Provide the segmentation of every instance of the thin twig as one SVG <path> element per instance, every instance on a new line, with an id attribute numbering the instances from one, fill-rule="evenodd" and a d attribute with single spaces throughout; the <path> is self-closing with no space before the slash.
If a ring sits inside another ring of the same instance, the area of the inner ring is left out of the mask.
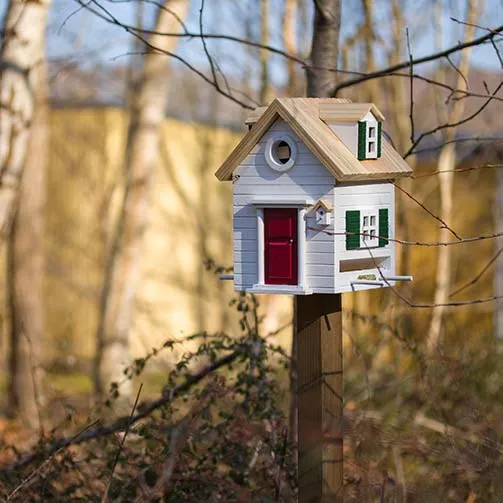
<path id="1" fill-rule="evenodd" d="M 76 445 L 93 440 L 105 437 L 111 434 L 124 431 L 126 427 L 130 427 L 139 421 L 147 417 L 156 410 L 166 405 L 216 370 L 232 363 L 246 352 L 246 348 L 240 347 L 228 355 L 217 360 L 204 368 L 195 374 L 189 374 L 183 383 L 174 388 L 168 393 L 142 407 L 141 412 L 136 413 L 132 418 L 121 418 L 107 425 L 90 428 L 70 438 L 62 438 L 50 444 L 44 446 L 36 452 L 28 454 L 12 464 L 6 466 L 0 470 L 0 474 L 6 473 L 13 470 L 22 468 L 32 463 L 43 456 L 50 456 L 59 451 L 72 445 Z"/>
<path id="2" fill-rule="evenodd" d="M 409 55 L 410 67 L 409 66 L 410 72 L 409 71 L 410 79 L 410 105 L 409 109 L 410 129 L 410 138 L 411 144 L 414 144 L 414 135 L 415 137 L 414 128 L 414 117 L 413 113 L 414 103 L 414 92 L 413 81 L 414 83 L 413 74 L 413 56 L 411 50 L 409 34 L 408 26 L 406 32 L 407 46 Z"/>
<path id="3" fill-rule="evenodd" d="M 436 220 L 442 224 L 442 227 L 449 231 L 458 240 L 462 240 L 459 234 L 455 231 L 440 217 L 436 215 L 423 204 L 407 191 L 398 185 L 395 181 L 391 181 L 392 184 L 408 197 L 421 207 L 425 211 Z"/>
<path id="4" fill-rule="evenodd" d="M 503 247 L 501 247 L 491 258 L 488 262 L 473 279 L 463 285 L 455 290 L 451 293 L 450 293 L 449 297 L 452 297 L 458 294 L 462 291 L 476 283 L 498 258 L 503 252 Z"/>
<path id="5" fill-rule="evenodd" d="M 141 383 L 139 387 L 133 407 L 130 415 L 130 419 L 126 426 L 126 428 L 122 437 L 116 456 L 114 460 L 109 478 L 107 483 L 106 488 L 101 501 L 102 503 L 106 503 L 114 472 L 124 446 L 125 441 L 130 429 L 131 421 L 134 416 L 142 389 L 144 383 Z"/>
<path id="6" fill-rule="evenodd" d="M 447 122 L 436 127 L 430 130 L 420 134 L 403 157 L 406 158 L 411 155 L 415 153 L 415 149 L 418 144 L 426 137 L 434 134 L 439 131 L 450 128 L 454 128 L 459 126 L 468 122 L 474 118 L 478 115 L 486 108 L 496 95 L 503 86 L 503 79 L 492 93 L 480 107 L 471 114 L 460 120 L 452 123 Z"/>
<path id="7" fill-rule="evenodd" d="M 438 174 L 450 172 L 459 173 L 472 171 L 480 169 L 499 168 L 503 168 L 503 164 L 487 164 L 479 166 L 472 166 L 464 168 L 457 168 L 450 170 L 437 170 L 433 172 L 420 174 L 416 175 L 412 175 L 412 179 L 417 179 L 432 176 L 438 175 Z"/>
<path id="8" fill-rule="evenodd" d="M 502 32 L 503 32 L 503 24 L 491 30 L 485 35 L 463 43 L 459 43 L 445 50 L 430 54 L 426 56 L 416 59 L 411 62 L 410 60 L 399 63 L 378 71 L 369 73 L 364 76 L 357 78 L 348 80 L 335 86 L 330 95 L 336 97 L 337 95 L 342 89 L 353 86 L 366 81 L 386 76 L 395 71 L 407 68 L 412 64 L 417 65 L 428 62 L 437 60 L 449 55 L 460 51 L 469 47 L 480 45 L 489 41 Z"/>
<path id="9" fill-rule="evenodd" d="M 48 458 L 27 477 L 7 496 L 6 501 L 12 500 L 16 495 L 34 479 L 43 469 L 46 466 L 52 461 L 54 457 L 60 453 L 65 447 L 61 447 L 53 451 Z M 70 439 L 70 441 L 77 438 L 80 435 L 94 426 L 98 423 L 98 421 L 94 421 L 76 434 L 75 436 Z"/>

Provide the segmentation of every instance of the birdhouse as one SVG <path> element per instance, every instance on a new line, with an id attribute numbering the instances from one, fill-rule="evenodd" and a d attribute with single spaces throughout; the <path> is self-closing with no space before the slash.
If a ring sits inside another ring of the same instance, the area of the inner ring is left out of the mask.
<path id="1" fill-rule="evenodd" d="M 373 103 L 353 103 L 348 100 L 305 98 L 275 99 L 270 106 L 256 109 L 246 121 L 250 129 L 215 174 L 219 180 L 232 182 L 233 193 L 234 285 L 236 290 L 257 293 L 282 293 L 300 295 L 316 293 L 335 293 L 393 285 L 395 281 L 410 277 L 395 275 L 395 256 L 394 233 L 395 208 L 393 179 L 412 175 L 412 170 L 386 139 L 382 131 L 383 116 Z"/>
<path id="2" fill-rule="evenodd" d="M 323 200 L 319 200 L 313 207 L 312 211 L 315 216 L 315 224 L 318 226 L 326 226 L 330 225 L 331 221 L 331 214 L 332 208 L 330 204 Z"/>

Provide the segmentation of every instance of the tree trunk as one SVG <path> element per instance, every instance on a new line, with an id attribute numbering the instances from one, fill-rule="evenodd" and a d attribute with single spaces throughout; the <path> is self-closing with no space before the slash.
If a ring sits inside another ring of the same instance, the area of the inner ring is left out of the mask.
<path id="1" fill-rule="evenodd" d="M 441 305 L 448 302 L 451 283 L 451 270 L 452 246 L 439 247 L 437 259 L 436 288 L 434 299 L 434 307 L 426 342 L 428 354 L 432 354 L 437 347 L 441 332 L 442 322 L 446 307 Z M 443 221 L 450 225 L 452 221 L 454 170 L 456 162 L 455 140 L 457 128 L 448 128 L 444 139 L 445 143 L 440 153 L 438 165 L 439 175 L 441 210 L 441 217 Z M 473 38 L 478 11 L 478 0 L 468 0 L 464 40 L 469 40 Z M 462 52 L 458 70 L 455 88 L 464 92 L 467 88 L 466 80 L 468 76 L 470 49 L 466 49 Z M 460 120 L 464 110 L 465 100 L 461 99 L 455 101 L 448 115 L 448 123 L 455 123 Z M 439 238 L 440 242 L 450 237 L 448 229 L 440 229 Z"/>
<path id="2" fill-rule="evenodd" d="M 285 0 L 285 10 L 284 15 L 282 36 L 285 49 L 290 55 L 295 56 L 297 55 L 296 35 L 296 24 L 297 0 Z M 296 96 L 296 62 L 291 59 L 287 59 L 287 66 L 288 79 L 287 90 L 287 96 L 292 97 Z"/>
<path id="3" fill-rule="evenodd" d="M 259 98 L 260 104 L 264 106 L 269 104 L 272 100 L 273 96 L 271 85 L 269 67 L 270 54 L 268 50 L 262 47 L 260 50 L 261 78 L 260 96 Z M 261 24 L 261 45 L 265 46 L 269 44 L 269 0 L 260 0 Z"/>
<path id="4" fill-rule="evenodd" d="M 35 428 L 40 426 L 40 392 L 41 372 L 40 361 L 45 325 L 43 298 L 44 258 L 44 227 L 45 185 L 49 138 L 47 66 L 45 59 L 45 35 L 50 1 L 29 2 L 12 0 L 9 5 L 5 20 L 5 34 L 1 60 L 0 157 L 1 168 L 0 201 L 0 240 L 9 231 L 10 242 L 8 247 L 7 276 L 8 304 L 10 320 L 10 345 L 8 387 L 8 412 L 11 417 L 17 417 L 25 424 Z"/>
<path id="5" fill-rule="evenodd" d="M 35 106 L 34 95 L 37 65 L 44 59 L 44 39 L 50 0 L 29 1 L 25 0 L 10 0 L 4 20 L 2 44 L 0 52 L 0 241 L 6 238 L 11 225 L 25 160 Z"/>
<path id="6" fill-rule="evenodd" d="M 494 304 L 493 331 L 495 337 L 500 340 L 503 340 L 503 298 L 501 298 L 503 295 L 503 260 L 500 256 L 495 264 L 495 270 L 493 283 L 494 295 L 500 297 Z M 503 170 L 498 169 L 496 172 L 496 194 L 494 206 L 494 232 L 499 233 L 503 233 Z M 503 247 L 503 237 L 495 238 L 494 249 L 494 254 L 498 253 Z"/>
<path id="7" fill-rule="evenodd" d="M 340 0 L 317 0 L 315 4 L 314 27 L 310 63 L 311 66 L 307 68 L 307 93 L 308 97 L 330 97 L 332 91 L 335 85 L 337 78 L 337 74 L 334 70 L 336 69 L 338 61 L 339 38 L 341 14 L 341 4 Z"/>
<path id="8" fill-rule="evenodd" d="M 127 140 L 124 171 L 125 188 L 115 231 L 106 264 L 100 302 L 100 316 L 97 334 L 97 347 L 94 376 L 96 391 L 100 396 L 108 392 L 112 383 L 120 383 L 120 396 L 115 405 L 118 413 L 127 413 L 131 394 L 131 382 L 124 382 L 123 369 L 130 364 L 129 337 L 131 331 L 134 303 L 141 272 L 141 260 L 144 233 L 147 225 L 150 203 L 150 183 L 158 158 L 160 131 L 167 103 L 168 89 L 167 60 L 162 51 L 173 51 L 179 39 L 153 34 L 148 41 L 150 46 L 145 56 L 143 69 L 132 104 Z M 157 33 L 180 31 L 188 9 L 189 0 L 165 0 L 159 8 L 154 29 Z"/>

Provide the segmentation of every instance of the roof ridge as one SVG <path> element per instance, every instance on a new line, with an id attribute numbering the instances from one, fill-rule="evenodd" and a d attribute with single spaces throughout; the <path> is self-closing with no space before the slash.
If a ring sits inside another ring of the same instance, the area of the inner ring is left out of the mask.
<path id="1" fill-rule="evenodd" d="M 362 106 L 357 103 L 343 103 L 324 98 L 275 98 L 271 104 L 263 111 L 251 128 L 234 149 L 215 174 L 221 180 L 231 180 L 233 172 L 248 155 L 253 148 L 267 132 L 275 120 L 280 117 L 289 125 L 292 130 L 327 170 L 340 182 L 363 180 L 374 180 L 394 178 L 410 175 L 412 170 L 402 158 L 384 138 L 382 142 L 382 158 L 370 161 L 359 161 L 331 128 L 320 117 L 318 104 L 351 104 L 356 111 Z M 368 105 L 363 103 L 363 109 Z M 378 111 L 374 104 L 368 104 L 373 106 Z"/>

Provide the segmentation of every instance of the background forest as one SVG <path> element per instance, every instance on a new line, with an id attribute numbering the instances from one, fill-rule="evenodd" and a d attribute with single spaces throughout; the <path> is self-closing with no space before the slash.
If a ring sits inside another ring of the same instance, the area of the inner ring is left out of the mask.
<path id="1" fill-rule="evenodd" d="M 248 502 L 296 501 L 296 379 L 291 297 L 237 294 L 217 276 L 232 269 L 231 189 L 213 174 L 245 132 L 245 120 L 253 109 L 282 96 L 343 97 L 376 103 L 385 115 L 384 131 L 414 170 L 414 177 L 397 182 L 397 272 L 414 275 L 414 282 L 387 289 L 344 294 L 344 502 L 499 502 L 503 500 L 503 193 L 503 3 L 499 0 L 121 0 L 0 0 L 1 30 L 0 75 L 0 501 L 237 501 Z"/>

